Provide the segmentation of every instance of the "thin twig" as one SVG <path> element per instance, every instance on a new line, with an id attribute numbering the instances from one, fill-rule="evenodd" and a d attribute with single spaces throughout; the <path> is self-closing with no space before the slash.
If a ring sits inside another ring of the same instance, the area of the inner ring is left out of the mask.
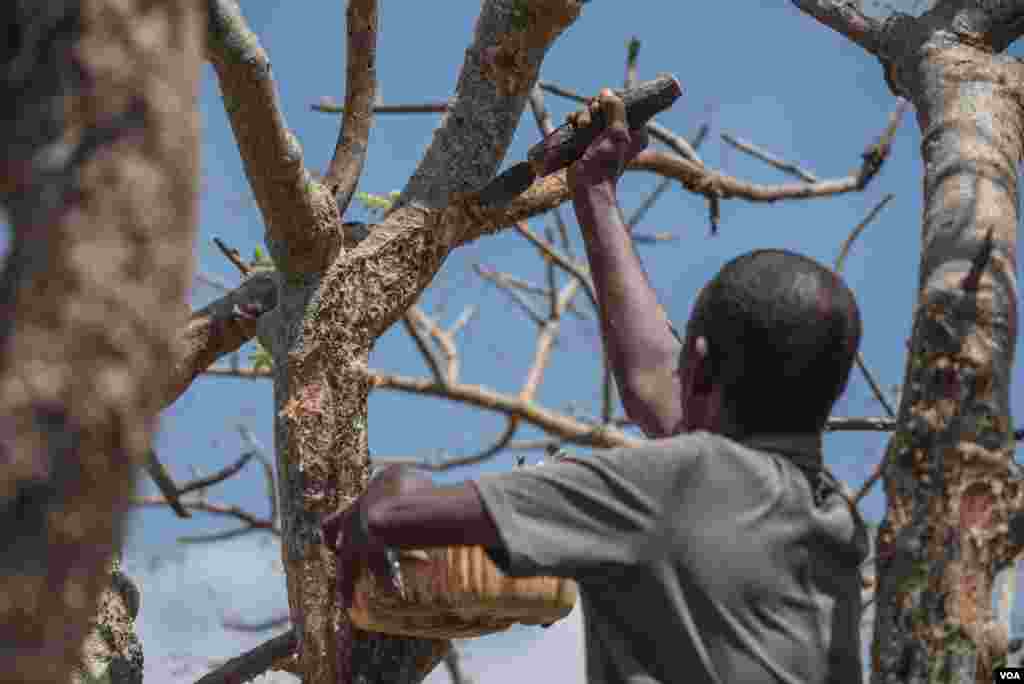
<path id="1" fill-rule="evenodd" d="M 464 325 L 471 317 L 476 308 L 467 307 L 453 325 L 451 330 L 444 330 L 440 327 L 435 319 L 424 312 L 419 307 L 414 305 L 408 310 L 407 315 L 412 323 L 426 330 L 434 344 L 446 361 L 446 369 L 444 373 L 446 380 L 452 382 L 457 381 L 459 372 L 459 359 L 458 352 L 454 337 L 456 331 Z"/>
<path id="2" fill-rule="evenodd" d="M 232 506 L 218 504 L 199 499 L 183 499 L 182 504 L 191 510 L 198 511 L 209 514 L 235 518 L 246 524 L 250 530 L 264 530 L 279 536 L 280 532 L 273 521 L 261 518 L 244 510 L 237 506 Z M 169 503 L 163 496 L 145 496 L 143 497 L 134 497 L 131 501 L 132 506 L 143 507 L 164 506 Z"/>
<path id="3" fill-rule="evenodd" d="M 545 259 L 545 268 L 548 286 L 549 306 L 549 314 L 554 316 L 558 305 L 558 288 L 557 271 L 554 262 L 549 259 Z M 545 226 L 545 236 L 549 243 L 554 243 L 555 238 L 553 229 L 549 222 Z"/>
<path id="4" fill-rule="evenodd" d="M 444 660 L 451 680 L 451 684 L 473 684 L 472 680 L 465 674 L 461 667 L 461 658 L 459 653 L 453 645 L 445 656 Z"/>
<path id="5" fill-rule="evenodd" d="M 552 290 L 500 271 L 476 263 L 473 268 L 479 276 L 492 282 L 499 287 L 518 289 L 532 295 L 549 299 L 552 295 Z M 570 303 L 568 311 L 579 318 L 586 320 L 590 319 L 589 313 L 574 302 Z"/>
<path id="6" fill-rule="evenodd" d="M 720 137 L 727 143 L 735 148 L 768 164 L 779 170 L 811 183 L 816 183 L 820 180 L 813 174 L 792 163 L 786 161 L 750 143 L 737 138 L 727 133 L 721 133 Z"/>
<path id="7" fill-rule="evenodd" d="M 179 498 L 182 492 L 175 483 L 169 472 L 156 455 L 155 450 L 149 449 L 145 469 L 172 509 L 180 518 L 190 518 L 191 514 L 182 504 Z"/>
<path id="8" fill-rule="evenodd" d="M 579 279 L 573 279 L 565 285 L 559 293 L 550 315 L 542 325 L 536 341 L 534 358 L 519 395 L 520 400 L 531 401 L 535 397 L 545 371 L 550 360 L 550 355 L 555 343 L 560 327 L 560 318 L 575 295 L 580 285 Z"/>
<path id="9" fill-rule="evenodd" d="M 629 218 L 626 222 L 627 229 L 631 231 L 638 224 L 666 190 L 669 188 L 673 181 L 669 178 L 663 178 L 659 182 L 655 189 L 649 193 Z"/>
<path id="10" fill-rule="evenodd" d="M 391 105 L 374 105 L 373 114 L 409 114 L 432 113 L 446 113 L 449 108 L 449 102 L 430 102 L 426 103 Z M 322 113 L 339 114 L 345 111 L 344 105 L 338 104 L 329 98 L 322 98 L 320 102 L 312 105 L 311 109 Z"/>
<path id="11" fill-rule="evenodd" d="M 530 94 L 530 100 L 531 110 L 533 114 L 539 130 L 543 136 L 548 136 L 554 131 L 555 127 L 553 123 L 549 112 L 544 102 L 543 93 L 539 86 L 535 84 Z"/>
<path id="12" fill-rule="evenodd" d="M 402 318 L 402 323 L 407 332 L 414 342 L 421 355 L 427 364 L 433 376 L 438 382 L 443 384 L 447 382 L 447 378 L 440 365 L 426 337 L 417 324 L 414 317 L 407 311 Z"/>
<path id="13" fill-rule="evenodd" d="M 456 334 L 464 327 L 468 324 L 475 314 L 477 309 L 475 306 L 470 305 L 465 308 L 460 315 L 447 330 L 447 335 L 453 339 Z"/>
<path id="14" fill-rule="evenodd" d="M 862 191 L 877 173 L 890 153 L 891 143 L 906 107 L 906 101 L 899 99 L 896 109 L 890 116 L 885 130 L 877 142 L 869 146 L 862 156 L 863 161 L 859 171 L 843 178 L 807 183 L 772 185 L 760 185 L 741 180 L 713 170 L 685 158 L 652 150 L 642 151 L 627 168 L 654 172 L 680 181 L 686 189 L 706 196 L 712 201 L 737 197 L 753 201 L 772 202 L 785 199 L 803 199 L 813 197 L 824 197 L 854 191 Z"/>
<path id="15" fill-rule="evenodd" d="M 237 249 L 229 247 L 218 237 L 214 237 L 213 242 L 227 259 L 239 270 L 242 276 L 248 276 L 251 271 L 251 267 L 245 263 Z"/>
<path id="16" fill-rule="evenodd" d="M 484 387 L 459 383 L 443 386 L 427 378 L 417 378 L 386 373 L 371 369 L 361 369 L 373 389 L 386 389 L 437 397 L 515 416 L 567 441 L 574 443 L 606 448 L 639 446 L 644 441 L 628 435 L 613 427 L 588 425 L 559 413 L 542 407 L 531 401 L 523 401 L 518 396 L 503 394 Z"/>
<path id="17" fill-rule="evenodd" d="M 277 489 L 273 466 L 265 448 L 248 427 L 239 423 L 237 427 L 242 438 L 250 447 L 263 466 L 265 487 L 270 510 L 270 519 L 276 525 L 278 521 L 279 506 L 277 496 Z"/>
<path id="18" fill-rule="evenodd" d="M 884 196 L 871 210 L 867 215 L 851 232 L 842 245 L 838 255 L 835 261 L 834 269 L 837 273 L 841 273 L 850 249 L 862 232 L 877 216 L 884 207 L 893 199 L 895 195 L 890 193 Z"/>
<path id="19" fill-rule="evenodd" d="M 433 472 L 442 472 L 456 468 L 477 464 L 488 460 L 505 449 L 512 439 L 518 427 L 519 421 L 517 417 L 512 416 L 507 419 L 506 425 L 501 434 L 489 445 L 477 453 L 467 456 L 447 458 L 442 460 L 432 459 L 427 459 L 384 457 L 374 456 L 373 463 L 378 466 L 393 465 L 391 464 L 413 466 L 418 469 Z"/>
<path id="20" fill-rule="evenodd" d="M 195 684 L 242 684 L 251 680 L 270 669 L 274 664 L 292 655 L 297 647 L 298 642 L 294 629 L 269 640 L 237 657 L 230 660 L 198 680 Z"/>
<path id="21" fill-rule="evenodd" d="M 598 300 L 589 274 L 585 268 L 574 260 L 561 253 L 549 242 L 539 237 L 530 229 L 526 223 L 521 221 L 515 224 L 517 231 L 525 237 L 546 256 L 581 282 L 588 297 L 595 308 L 599 310 Z"/>
<path id="22" fill-rule="evenodd" d="M 253 455 L 251 452 L 243 453 L 240 458 L 231 464 L 209 476 L 204 477 L 191 480 L 183 485 L 179 489 L 180 494 L 184 494 L 203 489 L 223 481 L 231 477 L 237 473 L 246 465 Z"/>
<path id="23" fill-rule="evenodd" d="M 890 116 L 887 126 L 881 137 L 873 144 L 868 146 L 862 155 L 863 163 L 860 171 L 857 177 L 858 181 L 857 188 L 862 190 L 880 169 L 890 150 L 892 141 L 909 106 L 909 101 L 898 96 L 894 110 Z"/>
<path id="24" fill-rule="evenodd" d="M 485 271 L 479 265 L 475 265 L 476 272 L 482 277 L 498 286 L 501 291 L 505 292 L 536 325 L 542 326 L 545 319 L 533 307 L 531 303 L 518 289 L 510 287 L 503 286 L 499 279 L 493 277 Z"/>
<path id="25" fill-rule="evenodd" d="M 370 131 L 373 124 L 373 112 L 377 91 L 376 64 L 376 52 L 378 28 L 378 0 L 349 0 L 346 14 L 347 32 L 346 55 L 346 91 L 343 118 L 333 157 L 322 181 L 336 198 L 339 214 L 344 216 L 357 186 L 365 161 Z"/>
<path id="26" fill-rule="evenodd" d="M 633 244 L 653 244 L 667 242 L 671 242 L 679 240 L 679 236 L 670 232 L 657 232 L 659 233 L 645 234 L 633 234 L 632 237 Z"/>

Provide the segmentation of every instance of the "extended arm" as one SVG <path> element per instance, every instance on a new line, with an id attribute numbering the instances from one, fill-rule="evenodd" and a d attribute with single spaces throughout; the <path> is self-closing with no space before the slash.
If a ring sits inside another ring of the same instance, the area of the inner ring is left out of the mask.
<path id="1" fill-rule="evenodd" d="M 382 499 L 370 505 L 366 511 L 368 530 L 375 539 L 387 546 L 399 548 L 464 545 L 499 546 L 501 542 L 495 524 L 485 509 L 475 485 L 470 481 L 456 486 L 428 487 L 416 491 Z"/>
<path id="2" fill-rule="evenodd" d="M 644 133 L 626 131 L 625 111 L 620 101 L 605 90 L 597 101 L 607 112 L 608 128 L 591 146 L 583 157 L 570 171 L 573 204 L 582 233 L 598 298 L 605 351 L 615 376 L 626 413 L 649 437 L 665 437 L 677 433 L 681 420 L 681 388 L 678 370 L 681 345 L 670 329 L 669 322 L 648 280 L 618 206 L 616 188 L 618 177 L 629 158 L 639 152 L 646 141 L 637 139 Z"/>

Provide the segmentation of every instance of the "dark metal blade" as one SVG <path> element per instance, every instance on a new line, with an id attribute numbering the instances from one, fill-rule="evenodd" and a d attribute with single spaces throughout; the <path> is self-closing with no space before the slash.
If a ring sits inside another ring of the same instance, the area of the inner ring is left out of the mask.
<path id="1" fill-rule="evenodd" d="M 535 179 L 533 168 L 529 162 L 521 162 L 509 168 L 497 176 L 482 189 L 479 194 L 479 203 L 486 208 L 500 208 L 528 189 Z"/>

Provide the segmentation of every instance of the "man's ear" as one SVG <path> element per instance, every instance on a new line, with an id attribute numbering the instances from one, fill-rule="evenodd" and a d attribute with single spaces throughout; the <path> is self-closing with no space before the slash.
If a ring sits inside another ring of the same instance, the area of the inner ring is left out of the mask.
<path id="1" fill-rule="evenodd" d="M 695 394 L 706 395 L 711 393 L 714 383 L 711 360 L 709 354 L 709 344 L 707 338 L 699 335 L 693 343 L 693 347 L 691 355 L 691 362 L 693 366 L 693 390 Z"/>

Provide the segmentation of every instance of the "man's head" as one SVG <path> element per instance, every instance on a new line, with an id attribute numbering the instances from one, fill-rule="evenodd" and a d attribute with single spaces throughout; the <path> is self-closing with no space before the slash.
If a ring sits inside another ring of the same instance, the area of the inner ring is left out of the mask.
<path id="1" fill-rule="evenodd" d="M 688 324 L 682 362 L 684 429 L 703 429 L 748 434 L 770 432 L 820 432 L 835 401 L 844 389 L 859 345 L 861 330 L 859 311 L 852 293 L 835 273 L 807 257 L 780 250 L 758 250 L 732 259 L 700 293 Z"/>

